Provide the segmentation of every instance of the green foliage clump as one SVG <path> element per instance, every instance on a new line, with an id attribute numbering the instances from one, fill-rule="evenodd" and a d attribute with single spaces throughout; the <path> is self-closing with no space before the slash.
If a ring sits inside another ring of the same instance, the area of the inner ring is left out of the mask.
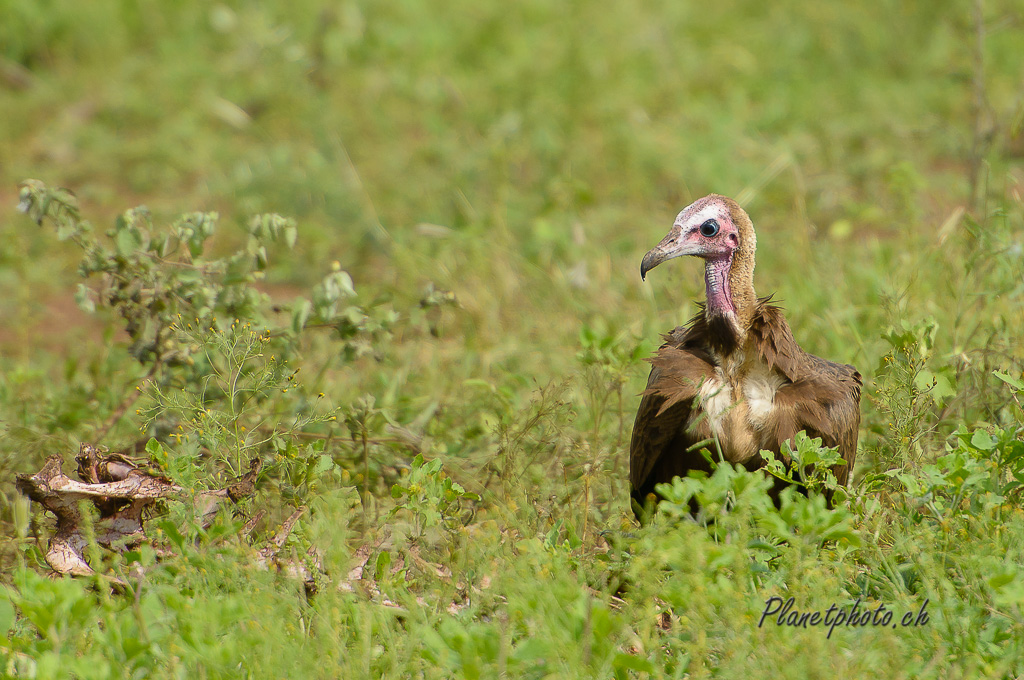
<path id="1" fill-rule="evenodd" d="M 391 496 L 396 502 L 390 513 L 392 517 L 403 510 L 413 516 L 414 536 L 420 537 L 427 528 L 438 526 L 448 531 L 466 522 L 460 522 L 459 513 L 463 502 L 480 500 L 479 495 L 467 492 L 463 487 L 446 476 L 440 476 L 442 461 L 438 458 L 425 464 L 422 455 L 417 455 L 411 463 L 410 473 L 404 483 L 392 485 Z"/>

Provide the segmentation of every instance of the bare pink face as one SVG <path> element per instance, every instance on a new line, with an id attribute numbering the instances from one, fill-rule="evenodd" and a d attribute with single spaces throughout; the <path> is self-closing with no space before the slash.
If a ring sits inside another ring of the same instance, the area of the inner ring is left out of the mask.
<path id="1" fill-rule="evenodd" d="M 733 222 L 729 207 L 720 197 L 713 195 L 698 200 L 680 212 L 667 236 L 653 249 L 646 254 L 641 265 L 641 274 L 643 278 L 648 271 L 664 261 L 685 255 L 692 255 L 711 260 L 728 260 L 739 246 L 740 240 L 738 228 Z"/>

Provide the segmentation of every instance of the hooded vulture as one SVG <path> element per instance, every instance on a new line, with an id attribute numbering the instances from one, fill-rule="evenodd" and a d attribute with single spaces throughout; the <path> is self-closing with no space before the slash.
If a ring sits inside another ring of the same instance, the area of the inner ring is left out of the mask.
<path id="1" fill-rule="evenodd" d="M 667 260 L 689 254 L 705 260 L 706 304 L 688 324 L 670 331 L 655 356 L 648 360 L 653 366 L 635 419 L 630 448 L 630 484 L 638 517 L 657 485 L 694 470 L 711 470 L 700 449 L 718 450 L 726 461 L 754 470 L 766 464 L 759 452 L 766 449 L 780 456 L 782 445 L 801 430 L 838 450 L 845 463 L 832 468 L 838 483 L 845 486 L 855 460 L 860 414 L 861 376 L 853 366 L 839 364 L 806 353 L 796 342 L 780 308 L 755 295 L 753 280 L 756 240 L 753 224 L 746 213 L 733 199 L 713 194 L 700 199 L 680 212 L 667 236 L 642 258 L 641 276 Z"/>

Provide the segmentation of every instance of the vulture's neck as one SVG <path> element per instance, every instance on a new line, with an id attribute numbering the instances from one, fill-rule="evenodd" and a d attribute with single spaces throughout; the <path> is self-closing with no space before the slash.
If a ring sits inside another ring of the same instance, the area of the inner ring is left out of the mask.
<path id="1" fill-rule="evenodd" d="M 746 213 L 736 204 L 730 201 L 730 215 L 739 232 L 740 244 L 729 256 L 709 259 L 705 263 L 705 274 L 707 301 L 705 312 L 709 325 L 722 327 L 723 332 L 728 332 L 736 344 L 742 344 L 750 325 L 756 306 L 756 295 L 753 284 L 754 258 L 756 239 L 752 224 Z"/>

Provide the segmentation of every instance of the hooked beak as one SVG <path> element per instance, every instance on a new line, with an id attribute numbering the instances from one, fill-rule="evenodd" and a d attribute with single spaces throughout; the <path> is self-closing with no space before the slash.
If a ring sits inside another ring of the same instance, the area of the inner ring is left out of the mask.
<path id="1" fill-rule="evenodd" d="M 663 262 L 678 257 L 686 255 L 700 255 L 699 246 L 691 241 L 684 241 L 680 226 L 674 225 L 670 231 L 662 241 L 645 255 L 641 263 L 640 270 L 642 280 L 645 280 L 646 273 Z"/>

